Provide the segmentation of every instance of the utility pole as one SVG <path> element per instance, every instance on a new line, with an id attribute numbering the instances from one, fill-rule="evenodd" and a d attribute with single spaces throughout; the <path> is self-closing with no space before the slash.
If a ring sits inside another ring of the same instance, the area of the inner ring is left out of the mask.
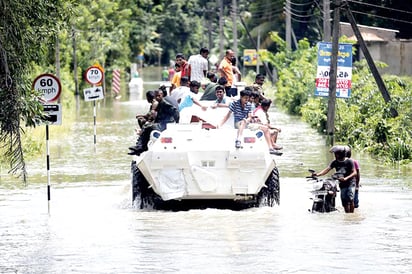
<path id="1" fill-rule="evenodd" d="M 232 0 L 232 13 L 233 31 L 233 50 L 235 55 L 236 61 L 238 61 L 237 59 L 238 55 L 237 30 L 237 0 Z M 238 65 L 238 62 L 235 63 Z"/>
<path id="2" fill-rule="evenodd" d="M 323 0 L 323 22 L 324 40 L 325 42 L 329 42 L 331 38 L 330 19 L 330 0 Z"/>
<path id="3" fill-rule="evenodd" d="M 330 69 L 329 74 L 329 95 L 328 104 L 327 127 L 327 132 L 328 138 L 327 142 L 331 145 L 334 145 L 335 131 L 335 117 L 336 109 L 335 111 L 336 97 L 336 89 L 337 69 L 337 65 L 339 42 L 339 34 L 340 14 L 340 10 L 341 0 L 335 0 L 334 14 L 333 23 L 332 48 L 332 52 Z"/>
<path id="4" fill-rule="evenodd" d="M 259 68 L 260 70 L 259 66 L 260 60 L 259 56 L 260 42 L 260 26 L 258 26 L 258 33 L 257 40 L 257 44 L 256 51 L 257 49 L 256 55 L 257 53 L 256 68 L 256 73 L 258 74 L 260 73 Z"/>
<path id="5" fill-rule="evenodd" d="M 346 1 L 344 1 L 342 8 L 346 13 L 349 21 L 352 27 L 352 29 L 356 37 L 362 51 L 371 71 L 375 79 L 375 81 L 386 103 L 389 103 L 391 100 L 390 95 L 384 83 L 374 62 L 365 43 L 358 27 L 351 11 Z M 397 110 L 390 106 L 390 111 L 393 118 L 399 116 Z"/>
<path id="6" fill-rule="evenodd" d="M 56 75 L 60 80 L 60 67 L 61 69 L 60 60 L 60 44 L 58 35 L 56 35 L 56 40 L 55 57 L 56 74 Z"/>
<path id="7" fill-rule="evenodd" d="M 224 32 L 223 28 L 224 24 L 223 9 L 223 0 L 217 0 L 219 3 L 219 60 L 222 60 L 224 55 Z"/>
<path id="8" fill-rule="evenodd" d="M 289 51 L 291 48 L 291 13 L 290 0 L 286 0 L 286 10 L 285 8 L 286 14 L 286 46 Z"/>
<path id="9" fill-rule="evenodd" d="M 77 96 L 79 95 L 78 84 L 77 65 L 77 61 L 76 44 L 76 31 L 74 27 L 72 25 L 72 35 L 73 53 L 73 70 L 75 86 L 75 96 Z"/>

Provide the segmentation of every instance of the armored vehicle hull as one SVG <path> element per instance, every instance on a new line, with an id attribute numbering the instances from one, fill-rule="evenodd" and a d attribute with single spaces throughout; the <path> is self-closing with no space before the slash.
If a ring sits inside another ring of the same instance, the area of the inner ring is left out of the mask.
<path id="1" fill-rule="evenodd" d="M 161 209 L 166 208 L 181 208 L 186 206 L 205 207 L 247 208 L 264 205 L 272 207 L 275 203 L 279 204 L 280 195 L 279 186 L 279 175 L 274 156 L 269 153 L 262 131 L 252 131 L 245 129 L 242 138 L 242 148 L 235 148 L 236 130 L 231 125 L 216 129 L 206 120 L 213 121 L 213 116 L 222 118 L 222 111 L 209 110 L 190 117 L 191 121 L 175 124 L 169 124 L 164 132 L 152 132 L 152 137 L 148 150 L 139 156 L 135 156 L 132 162 L 132 197 L 136 207 Z M 229 125 L 233 124 L 233 120 L 226 123 Z"/>

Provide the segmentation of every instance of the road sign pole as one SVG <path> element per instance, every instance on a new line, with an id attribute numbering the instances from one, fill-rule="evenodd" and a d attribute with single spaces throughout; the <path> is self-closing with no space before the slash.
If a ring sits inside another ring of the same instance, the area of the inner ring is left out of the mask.
<path id="1" fill-rule="evenodd" d="M 38 98 L 44 103 L 52 102 L 59 99 L 61 92 L 61 84 L 59 78 L 51 74 L 46 73 L 40 75 L 33 80 L 32 88 L 37 91 L 41 94 L 41 98 Z M 49 137 L 49 126 L 46 122 L 46 150 L 47 180 L 47 190 L 48 210 L 49 215 L 50 213 L 50 201 L 51 197 L 50 182 L 50 160 Z M 60 105 L 47 105 L 47 110 L 61 110 Z M 59 121 L 59 115 L 55 115 L 49 118 L 56 118 L 56 120 L 51 119 L 52 123 Z"/>
<path id="2" fill-rule="evenodd" d="M 96 138 L 97 133 L 96 124 L 96 102 L 94 99 L 93 103 L 94 109 L 94 145 L 96 145 L 96 141 L 97 137 Z"/>
<path id="3" fill-rule="evenodd" d="M 47 190 L 48 208 L 48 212 L 50 215 L 50 201 L 51 197 L 50 184 L 50 161 L 49 142 L 49 127 L 46 123 L 46 157 L 47 175 Z"/>

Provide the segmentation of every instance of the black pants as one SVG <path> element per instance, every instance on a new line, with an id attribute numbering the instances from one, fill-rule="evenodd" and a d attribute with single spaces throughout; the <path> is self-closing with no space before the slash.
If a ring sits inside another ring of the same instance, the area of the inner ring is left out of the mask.
<path id="1" fill-rule="evenodd" d="M 233 88 L 229 86 L 225 86 L 226 96 L 230 97 L 234 97 L 237 96 L 238 92 L 237 88 Z"/>

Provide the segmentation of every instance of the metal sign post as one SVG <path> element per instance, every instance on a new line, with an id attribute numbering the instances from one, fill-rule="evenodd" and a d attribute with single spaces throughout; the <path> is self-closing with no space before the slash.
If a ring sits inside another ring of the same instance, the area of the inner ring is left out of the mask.
<path id="1" fill-rule="evenodd" d="M 98 85 L 102 82 L 103 78 L 103 69 L 99 66 L 92 66 L 87 69 L 85 74 L 85 78 L 87 82 L 93 85 L 93 87 L 91 88 L 84 89 L 84 97 L 85 101 L 93 101 L 93 110 L 94 132 L 94 145 L 96 145 L 97 141 L 97 131 L 96 118 L 97 114 L 96 107 L 96 100 L 99 100 L 104 98 L 103 89 L 101 86 L 96 86 Z"/>
<path id="2" fill-rule="evenodd" d="M 48 212 L 50 215 L 50 202 L 51 198 L 50 177 L 50 161 L 49 138 L 49 124 L 61 125 L 61 104 L 54 104 L 48 105 L 45 103 L 56 101 L 60 97 L 61 91 L 61 84 L 59 79 L 55 76 L 51 74 L 40 74 L 33 82 L 32 88 L 42 93 L 42 97 L 40 99 L 44 104 L 44 110 L 47 115 L 46 130 L 46 150 L 47 182 L 47 190 Z"/>

